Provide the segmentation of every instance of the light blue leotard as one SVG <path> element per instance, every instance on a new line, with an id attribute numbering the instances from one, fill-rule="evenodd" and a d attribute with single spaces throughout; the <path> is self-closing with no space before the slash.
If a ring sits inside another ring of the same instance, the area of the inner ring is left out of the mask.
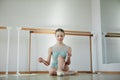
<path id="1" fill-rule="evenodd" d="M 62 56 L 65 60 L 68 52 L 68 49 L 69 47 L 65 45 L 61 46 L 54 45 L 52 48 L 52 62 L 51 67 L 55 67 L 57 70 L 58 66 L 58 56 Z"/>

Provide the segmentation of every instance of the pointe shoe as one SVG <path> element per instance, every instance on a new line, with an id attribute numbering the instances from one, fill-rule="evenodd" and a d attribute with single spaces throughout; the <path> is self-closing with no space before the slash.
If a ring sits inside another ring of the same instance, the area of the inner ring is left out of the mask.
<path id="1" fill-rule="evenodd" d="M 63 77 L 65 75 L 63 71 L 57 71 L 57 76 Z"/>

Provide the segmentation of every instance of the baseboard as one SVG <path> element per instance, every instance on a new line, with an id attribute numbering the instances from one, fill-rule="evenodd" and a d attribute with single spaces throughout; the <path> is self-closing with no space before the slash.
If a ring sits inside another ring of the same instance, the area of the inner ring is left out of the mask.
<path id="1" fill-rule="evenodd" d="M 88 71 L 78 71 L 78 73 L 86 73 L 99 74 L 99 73 L 102 74 L 120 74 L 120 71 L 98 71 L 94 72 Z M 18 73 L 23 74 L 48 74 L 50 72 L 46 71 L 29 71 L 31 72 L 27 71 L 21 71 Z M 8 72 L 8 74 L 16 74 L 16 72 L 14 71 L 10 71 L 12 72 Z M 0 74 L 5 74 L 5 72 L 0 72 Z"/>
<path id="2" fill-rule="evenodd" d="M 0 74 L 5 74 L 5 72 L 0 72 Z"/>
<path id="3" fill-rule="evenodd" d="M 44 74 L 42 73 L 48 73 L 48 71 L 29 71 L 31 72 L 27 71 L 21 71 L 18 73 L 22 74 L 28 74 L 37 73 L 35 74 L 40 73 Z M 9 71 L 11 72 L 8 72 L 8 74 L 16 74 L 18 72 L 13 71 Z M 0 72 L 0 74 L 6 74 L 6 72 Z"/>
<path id="4" fill-rule="evenodd" d="M 48 74 L 50 72 L 46 71 L 29 71 L 31 72 L 27 71 L 21 71 L 18 73 L 23 74 Z M 90 71 L 76 71 L 79 73 L 93 73 Z M 10 71 L 12 72 L 8 72 L 8 74 L 16 74 L 16 72 L 14 71 Z M 0 74 L 5 74 L 5 72 L 0 72 Z"/>
<path id="5" fill-rule="evenodd" d="M 90 71 L 76 71 L 79 73 L 93 73 Z"/>
<path id="6" fill-rule="evenodd" d="M 120 74 L 120 71 L 97 71 L 94 73 L 97 73 L 100 74 L 98 73 L 103 74 Z"/>

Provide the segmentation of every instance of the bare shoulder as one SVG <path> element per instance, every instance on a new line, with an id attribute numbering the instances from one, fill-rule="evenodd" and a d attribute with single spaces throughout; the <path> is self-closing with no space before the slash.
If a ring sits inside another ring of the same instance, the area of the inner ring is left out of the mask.
<path id="1" fill-rule="evenodd" d="M 72 49 L 69 45 L 68 47 L 68 51 L 71 51 Z"/>
<path id="2" fill-rule="evenodd" d="M 68 45 L 64 44 L 67 46 L 68 52 L 72 53 L 71 52 L 72 48 Z"/>
<path id="3" fill-rule="evenodd" d="M 70 46 L 68 46 L 68 56 L 71 57 L 72 53 L 71 55 L 72 50 Z"/>
<path id="4" fill-rule="evenodd" d="M 72 48 L 70 46 L 66 45 L 68 48 L 68 50 L 71 50 Z"/>
<path id="5" fill-rule="evenodd" d="M 49 47 L 48 50 L 48 56 L 49 58 L 52 54 L 52 47 Z"/>
<path id="6" fill-rule="evenodd" d="M 71 49 L 70 45 L 69 47 L 68 45 L 68 49 Z"/>
<path id="7" fill-rule="evenodd" d="M 49 47 L 48 51 L 51 52 L 52 52 L 52 47 Z"/>

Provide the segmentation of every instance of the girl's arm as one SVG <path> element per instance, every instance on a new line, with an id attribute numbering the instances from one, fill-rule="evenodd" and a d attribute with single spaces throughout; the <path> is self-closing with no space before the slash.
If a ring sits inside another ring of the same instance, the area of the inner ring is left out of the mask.
<path id="1" fill-rule="evenodd" d="M 70 59 L 72 55 L 71 52 L 71 48 L 69 46 L 68 52 L 67 59 L 65 63 L 66 65 L 70 65 L 71 61 L 71 59 Z"/>
<path id="2" fill-rule="evenodd" d="M 40 57 L 39 59 L 38 57 L 38 61 L 41 63 L 43 63 L 47 66 L 50 64 L 52 52 L 51 46 L 48 51 L 48 56 L 47 60 L 44 60 L 44 59 Z"/>

